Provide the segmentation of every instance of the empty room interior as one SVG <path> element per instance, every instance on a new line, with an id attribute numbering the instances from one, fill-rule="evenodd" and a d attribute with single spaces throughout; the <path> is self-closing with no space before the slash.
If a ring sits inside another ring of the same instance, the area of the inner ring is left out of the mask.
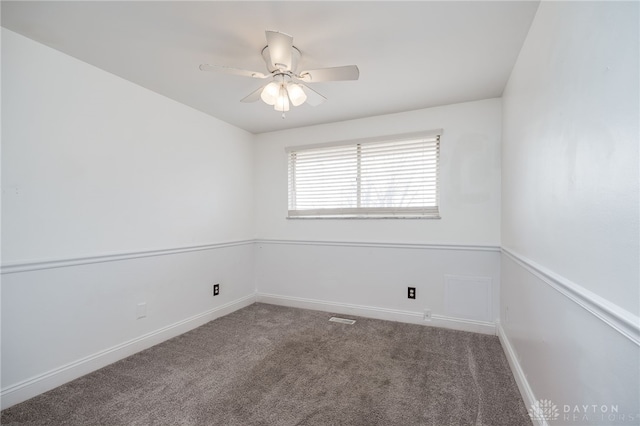
<path id="1" fill-rule="evenodd" d="M 377 2 L 1 1 L 1 399 L 3 424 L 420 425 L 640 425 L 640 15 L 637 1 L 451 1 Z"/>

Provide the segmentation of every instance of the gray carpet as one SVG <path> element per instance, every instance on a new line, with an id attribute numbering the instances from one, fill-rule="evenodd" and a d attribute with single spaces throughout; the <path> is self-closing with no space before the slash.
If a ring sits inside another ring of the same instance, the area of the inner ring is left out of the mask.
<path id="1" fill-rule="evenodd" d="M 27 401 L 2 411 L 1 424 L 58 425 L 288 425 L 457 425 L 531 425 L 498 339 L 492 336 L 355 317 L 356 325 L 327 322 L 331 314 L 264 304 L 254 304 Z"/>

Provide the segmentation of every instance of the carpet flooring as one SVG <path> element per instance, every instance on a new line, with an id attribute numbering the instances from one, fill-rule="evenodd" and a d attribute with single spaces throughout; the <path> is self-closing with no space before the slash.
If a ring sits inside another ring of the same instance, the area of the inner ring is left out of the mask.
<path id="1" fill-rule="evenodd" d="M 1 425 L 306 425 L 431 425 L 518 426 L 531 424 L 497 337 L 430 327 L 356 317 L 354 326 L 329 321 L 329 313 L 256 303 L 3 411 L 0 420 Z"/>

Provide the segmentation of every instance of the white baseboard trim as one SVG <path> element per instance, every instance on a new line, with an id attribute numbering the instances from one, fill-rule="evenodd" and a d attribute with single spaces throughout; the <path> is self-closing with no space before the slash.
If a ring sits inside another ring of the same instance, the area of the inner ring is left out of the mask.
<path id="1" fill-rule="evenodd" d="M 529 259 L 503 246 L 502 251 L 508 258 L 551 287 L 586 310 L 640 347 L 640 318 L 598 295 L 575 283 L 557 274 Z"/>
<path id="2" fill-rule="evenodd" d="M 52 389 L 94 371 L 191 330 L 215 319 L 255 303 L 255 294 L 251 294 L 220 306 L 146 334 L 62 366 L 5 388 L 0 391 L 1 408 L 4 409 Z"/>
<path id="3" fill-rule="evenodd" d="M 499 321 L 496 325 L 497 334 L 512 372 L 525 405 L 528 411 L 536 401 L 534 393 L 519 362 L 515 351 Z M 549 426 L 546 420 L 540 419 L 531 419 L 535 426 Z"/>
<path id="4" fill-rule="evenodd" d="M 455 318 L 439 315 L 432 315 L 432 321 L 423 320 L 424 313 L 350 304 L 271 294 L 256 292 L 256 302 L 299 308 L 324 311 L 342 314 L 360 316 L 370 318 L 439 327 L 456 330 L 496 335 L 495 323 Z"/>

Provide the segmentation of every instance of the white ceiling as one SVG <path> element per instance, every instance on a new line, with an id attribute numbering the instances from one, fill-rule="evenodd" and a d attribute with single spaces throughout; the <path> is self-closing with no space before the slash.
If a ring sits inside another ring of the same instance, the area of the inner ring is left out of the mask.
<path id="1" fill-rule="evenodd" d="M 501 96 L 502 92 L 537 9 L 538 2 L 513 1 L 335 2 L 248 2 L 188 1 L 38 2 L 2 2 L 2 26 L 175 100 L 253 133 L 352 119 Z M 260 53 L 265 44 L 265 29 L 285 32 L 294 36 L 294 45 L 302 51 L 301 70 L 355 64 L 361 69 L 359 81 L 317 83 L 309 85 L 329 99 L 324 104 L 314 107 L 305 104 L 288 112 L 286 118 L 262 102 L 247 104 L 238 101 L 266 81 L 244 77 L 202 72 L 197 67 L 202 63 L 225 65 L 265 72 L 266 68 Z"/>

